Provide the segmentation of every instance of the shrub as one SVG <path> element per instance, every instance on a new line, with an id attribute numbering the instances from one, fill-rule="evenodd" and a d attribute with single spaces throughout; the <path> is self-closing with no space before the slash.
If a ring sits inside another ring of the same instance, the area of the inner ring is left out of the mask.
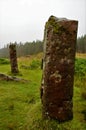
<path id="1" fill-rule="evenodd" d="M 75 60 L 75 74 L 81 76 L 85 76 L 86 74 L 86 59 L 79 59 L 79 58 Z"/>
<path id="2" fill-rule="evenodd" d="M 86 98 L 86 92 L 84 92 L 86 91 L 82 92 L 82 96 L 85 100 Z"/>
<path id="3" fill-rule="evenodd" d="M 33 60 L 30 65 L 30 69 L 36 69 L 41 67 L 41 62 L 38 60 Z"/>
<path id="4" fill-rule="evenodd" d="M 75 73 L 76 77 L 78 77 L 77 83 L 79 84 L 77 85 L 81 87 L 81 97 L 86 100 L 86 59 L 77 58 L 75 61 Z"/>
<path id="5" fill-rule="evenodd" d="M 0 58 L 0 64 L 9 64 L 11 62 L 9 60 L 4 58 Z"/>
<path id="6" fill-rule="evenodd" d="M 86 121 L 86 109 L 82 111 L 82 114 L 84 114 L 84 118 Z"/>

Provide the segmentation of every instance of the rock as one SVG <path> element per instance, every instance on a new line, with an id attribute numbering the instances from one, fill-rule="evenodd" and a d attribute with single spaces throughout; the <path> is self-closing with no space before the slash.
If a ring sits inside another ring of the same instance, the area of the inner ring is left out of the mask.
<path id="1" fill-rule="evenodd" d="M 72 99 L 73 95 L 73 91 L 74 73 L 74 68 L 75 56 L 76 48 L 77 30 L 78 22 L 74 20 L 69 20 L 65 18 L 57 18 L 53 16 L 51 16 L 45 26 L 44 37 L 44 49 L 43 68 L 43 76 L 41 86 L 41 96 L 43 107 L 43 117 L 47 118 L 51 118 L 56 119 L 59 121 L 65 121 L 69 120 L 73 118 L 73 109 L 72 111 L 73 105 Z"/>
<path id="2" fill-rule="evenodd" d="M 0 80 L 12 81 L 21 82 L 28 82 L 28 80 L 27 80 L 13 76 L 9 76 L 5 74 L 1 73 L 0 74 Z"/>
<path id="3" fill-rule="evenodd" d="M 16 48 L 16 44 L 10 44 L 9 46 L 10 58 L 11 68 L 11 72 L 14 73 L 14 74 L 19 72 L 18 68 L 17 59 Z"/>

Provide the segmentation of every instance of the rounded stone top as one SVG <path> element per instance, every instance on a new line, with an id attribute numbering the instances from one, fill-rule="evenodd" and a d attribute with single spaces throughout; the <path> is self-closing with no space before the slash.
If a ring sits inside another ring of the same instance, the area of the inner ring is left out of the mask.
<path id="1" fill-rule="evenodd" d="M 75 31 L 77 27 L 76 25 L 78 25 L 78 21 L 74 20 L 72 20 L 62 17 L 64 18 L 59 18 L 52 15 L 51 15 L 45 25 L 46 29 L 47 29 L 51 30 L 49 29 L 53 30 L 54 33 L 58 33 L 60 29 L 60 33 L 61 32 L 66 29 L 69 28 L 69 33 L 71 30 Z"/>
<path id="2" fill-rule="evenodd" d="M 68 21 L 68 19 L 66 18 L 59 18 L 52 15 L 51 15 L 48 20 L 49 21 L 53 20 L 58 21 Z"/>

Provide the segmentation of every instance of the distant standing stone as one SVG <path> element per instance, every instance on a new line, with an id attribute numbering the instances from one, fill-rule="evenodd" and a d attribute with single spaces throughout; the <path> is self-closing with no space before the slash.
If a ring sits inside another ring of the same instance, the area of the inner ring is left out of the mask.
<path id="1" fill-rule="evenodd" d="M 64 121 L 71 120 L 73 117 L 73 100 L 72 102 L 73 92 L 74 74 L 74 65 L 75 59 L 76 45 L 77 33 L 78 21 L 73 20 L 69 20 L 65 18 L 57 18 L 53 16 L 51 16 L 45 26 L 44 37 L 44 49 L 43 68 L 43 76 L 41 86 L 41 98 L 43 105 L 43 117 L 47 118 L 51 118 L 56 119 L 59 121 Z"/>
<path id="2" fill-rule="evenodd" d="M 14 73 L 14 74 L 19 72 L 18 69 L 17 58 L 16 49 L 16 45 L 14 44 L 10 44 L 9 46 L 10 58 L 11 68 L 11 72 Z"/>

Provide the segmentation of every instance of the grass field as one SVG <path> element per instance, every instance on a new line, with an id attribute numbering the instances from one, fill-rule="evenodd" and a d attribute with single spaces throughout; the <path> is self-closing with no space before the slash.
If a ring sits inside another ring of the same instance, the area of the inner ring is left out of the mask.
<path id="1" fill-rule="evenodd" d="M 71 119 L 71 121 L 59 124 L 58 121 L 54 120 L 44 120 L 42 117 L 42 109 L 40 97 L 40 88 L 41 78 L 42 72 L 40 68 L 39 68 L 41 56 L 43 54 L 32 57 L 33 56 L 29 57 L 23 58 L 18 59 L 19 68 L 20 72 L 17 76 L 25 79 L 29 81 L 24 83 L 20 82 L 10 81 L 0 81 L 0 130 L 86 130 L 86 85 L 86 77 L 85 72 L 82 73 L 82 75 L 78 74 L 82 71 L 75 71 L 77 72 L 75 75 L 74 89 L 73 106 L 74 116 L 72 121 Z M 0 71 L 1 73 L 10 74 L 10 64 L 0 64 Z M 85 68 L 84 61 L 83 64 L 83 68 L 84 68 Z M 79 68 L 76 68 L 76 70 L 79 70 Z M 84 71 L 86 69 L 84 69 L 82 70 Z"/>

